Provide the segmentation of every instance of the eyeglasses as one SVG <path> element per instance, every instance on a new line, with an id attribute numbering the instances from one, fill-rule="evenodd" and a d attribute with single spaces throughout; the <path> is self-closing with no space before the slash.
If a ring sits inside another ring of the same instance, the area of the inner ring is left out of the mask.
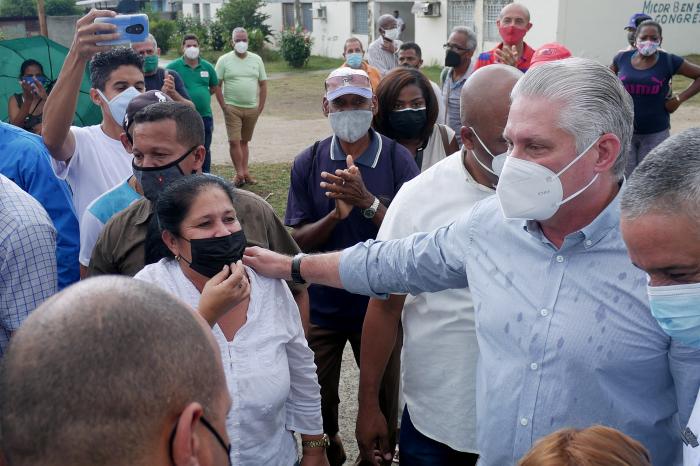
<path id="1" fill-rule="evenodd" d="M 230 443 L 227 444 L 222 437 L 205 417 L 201 415 L 200 420 L 204 426 L 216 439 L 222 448 L 226 451 L 228 464 L 231 466 L 230 454 L 232 448 Z M 175 464 L 172 452 L 172 447 L 175 436 L 177 429 L 177 424 L 176 424 L 170 436 L 169 443 L 169 452 L 171 463 Z"/>
<path id="2" fill-rule="evenodd" d="M 461 52 L 466 52 L 470 49 L 454 44 L 447 43 L 443 45 L 444 50 L 445 49 L 450 49 L 455 50 Z"/>

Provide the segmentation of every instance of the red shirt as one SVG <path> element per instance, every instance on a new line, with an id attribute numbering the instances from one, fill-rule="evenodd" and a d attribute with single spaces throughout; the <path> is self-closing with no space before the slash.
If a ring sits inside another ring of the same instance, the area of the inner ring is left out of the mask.
<path id="1" fill-rule="evenodd" d="M 491 50 L 480 54 L 476 64 L 475 69 L 492 64 L 498 63 L 496 53 L 495 55 L 495 50 L 502 49 L 504 44 L 501 42 L 498 46 Z M 518 60 L 517 67 L 521 72 L 526 72 L 530 66 L 531 60 L 534 54 L 535 50 L 526 43 L 523 43 L 523 54 Z"/>

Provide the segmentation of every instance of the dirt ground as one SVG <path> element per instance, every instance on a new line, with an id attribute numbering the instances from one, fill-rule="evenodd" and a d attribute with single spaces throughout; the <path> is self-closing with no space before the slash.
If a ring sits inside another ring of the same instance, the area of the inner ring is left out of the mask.
<path id="1" fill-rule="evenodd" d="M 291 161 L 302 149 L 331 134 L 330 127 L 321 110 L 324 72 L 300 75 L 271 76 L 268 86 L 268 103 L 256 126 L 255 133 L 250 144 L 250 163 L 281 162 Z M 357 389 L 359 378 L 359 373 L 348 344 L 345 350 L 340 388 L 340 433 L 343 438 L 348 459 L 347 464 L 352 464 L 358 453 L 354 432 L 357 409 Z M 215 100 L 212 106 L 214 114 L 215 128 L 212 144 L 213 164 L 230 164 L 226 131 L 222 112 Z M 700 126 L 700 107 L 691 105 L 681 107 L 672 117 L 672 134 L 694 126 Z"/>

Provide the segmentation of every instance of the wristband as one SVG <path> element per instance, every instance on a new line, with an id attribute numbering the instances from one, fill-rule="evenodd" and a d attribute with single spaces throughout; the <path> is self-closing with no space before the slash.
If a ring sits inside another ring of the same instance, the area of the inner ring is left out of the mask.
<path id="1" fill-rule="evenodd" d="M 306 282 L 303 278 L 300 269 L 302 259 L 308 254 L 300 253 L 293 257 L 291 265 L 291 274 L 292 282 L 296 284 L 306 284 Z"/>

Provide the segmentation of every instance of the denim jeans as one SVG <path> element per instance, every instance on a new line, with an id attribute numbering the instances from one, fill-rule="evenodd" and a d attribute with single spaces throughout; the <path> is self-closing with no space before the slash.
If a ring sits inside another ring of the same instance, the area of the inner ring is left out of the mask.
<path id="1" fill-rule="evenodd" d="M 214 127 L 213 117 L 202 117 L 203 123 L 204 123 L 205 141 L 206 154 L 205 159 L 203 166 L 203 173 L 210 173 L 211 161 L 211 156 L 210 147 L 212 140 L 213 129 Z"/>
<path id="2" fill-rule="evenodd" d="M 457 451 L 420 433 L 414 426 L 411 421 L 407 406 L 403 410 L 401 425 L 399 446 L 400 452 L 400 466 L 475 466 L 478 459 L 478 454 Z"/>

